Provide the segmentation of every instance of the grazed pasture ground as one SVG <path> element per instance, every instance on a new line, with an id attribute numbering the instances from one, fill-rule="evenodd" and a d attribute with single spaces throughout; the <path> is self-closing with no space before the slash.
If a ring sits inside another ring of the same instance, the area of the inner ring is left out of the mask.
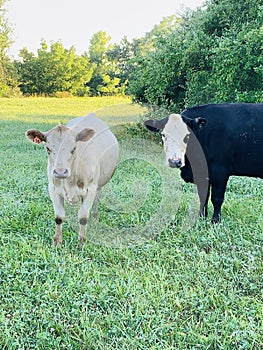
<path id="1" fill-rule="evenodd" d="M 173 217 L 169 221 L 167 225 L 153 226 L 153 235 L 126 245 L 111 244 L 101 236 L 99 240 L 90 239 L 82 250 L 77 245 L 76 225 L 71 212 L 64 228 L 64 241 L 61 249 L 56 249 L 51 245 L 54 228 L 53 209 L 47 193 L 46 156 L 42 147 L 35 146 L 26 141 L 23 133 L 30 127 L 46 130 L 56 124 L 99 109 L 98 114 L 112 126 L 122 144 L 138 139 L 132 146 L 139 149 L 140 159 L 130 158 L 122 162 L 113 179 L 109 192 L 123 208 L 118 214 L 107 206 L 110 195 L 103 198 L 100 207 L 100 221 L 117 230 L 129 227 L 144 227 L 157 210 L 166 193 L 162 193 L 162 175 L 158 167 L 154 167 L 150 161 L 142 159 L 141 140 L 154 141 L 137 123 L 143 110 L 125 98 L 61 99 L 30 98 L 26 99 L 0 99 L 0 163 L 1 167 L 0 186 L 0 241 L 0 349 L 108 349 L 148 349 L 263 349 L 263 226 L 262 203 L 263 181 L 256 179 L 232 178 L 229 183 L 223 210 L 223 223 L 212 226 L 208 220 L 200 220 L 187 227 L 183 224 L 189 214 L 188 203 L 192 200 L 193 186 L 181 183 Z M 140 202 L 140 198 L 145 192 L 147 197 Z M 181 180 L 177 176 L 173 182 L 177 183 Z M 176 173 L 171 168 L 171 177 Z M 156 141 L 155 147 L 162 149 Z"/>

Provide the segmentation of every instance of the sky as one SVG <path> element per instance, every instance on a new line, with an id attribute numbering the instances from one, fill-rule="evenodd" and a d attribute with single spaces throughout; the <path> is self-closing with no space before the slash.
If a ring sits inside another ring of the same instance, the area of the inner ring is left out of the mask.
<path id="1" fill-rule="evenodd" d="M 42 39 L 46 40 L 48 44 L 51 42 L 61 41 L 65 48 L 75 47 L 79 55 L 88 50 L 90 40 L 93 34 L 101 30 L 105 31 L 112 39 L 112 43 L 118 43 L 125 35 L 130 39 L 143 36 L 148 32 L 165 17 L 178 13 L 182 13 L 185 8 L 189 8 L 194 9 L 202 4 L 204 0 L 92 0 L 9 0 L 7 3 L 7 16 L 14 32 L 14 43 L 10 50 L 10 54 L 17 59 L 20 50 L 26 47 L 30 51 L 36 53 Z"/>

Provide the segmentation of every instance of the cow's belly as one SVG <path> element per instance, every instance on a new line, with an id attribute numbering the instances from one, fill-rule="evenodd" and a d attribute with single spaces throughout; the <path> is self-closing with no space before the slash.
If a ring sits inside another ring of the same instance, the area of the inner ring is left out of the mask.
<path id="1" fill-rule="evenodd" d="M 263 178 L 263 169 L 258 167 L 250 167 L 252 168 L 242 167 L 240 166 L 238 167 L 232 171 L 230 175 L 241 176 L 258 177 L 259 177 Z"/>
<path id="2" fill-rule="evenodd" d="M 243 153 L 244 154 L 238 154 L 233 160 L 233 175 L 247 176 L 258 177 L 263 177 L 263 152 L 259 152 L 254 150 L 249 151 L 248 149 L 248 151 Z"/>

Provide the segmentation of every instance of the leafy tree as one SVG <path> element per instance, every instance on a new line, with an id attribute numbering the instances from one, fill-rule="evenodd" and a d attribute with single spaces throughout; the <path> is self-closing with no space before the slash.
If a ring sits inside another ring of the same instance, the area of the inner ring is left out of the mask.
<path id="1" fill-rule="evenodd" d="M 51 43 L 50 49 L 45 41 L 42 40 L 41 47 L 38 51 L 37 56 L 25 49 L 20 51 L 20 56 L 23 61 L 17 61 L 16 64 L 20 79 L 20 89 L 24 94 L 53 95 L 58 92 L 68 92 L 74 95 L 82 96 L 88 93 L 89 91 L 87 84 L 91 79 L 93 71 L 93 67 L 90 63 L 87 55 L 77 56 L 74 48 L 66 49 L 63 46 L 60 42 Z"/>
<path id="2" fill-rule="evenodd" d="M 106 53 L 110 46 L 111 37 L 107 36 L 106 32 L 102 31 L 99 31 L 93 35 L 90 41 L 89 54 L 90 59 L 91 63 L 94 63 L 98 65 L 101 65 L 106 58 Z"/>
<path id="3" fill-rule="evenodd" d="M 17 85 L 16 76 L 16 72 L 12 63 L 8 56 L 7 52 L 10 47 L 12 43 L 12 30 L 10 26 L 6 17 L 6 10 L 5 6 L 7 2 L 6 0 L 0 0 L 0 96 L 9 96 L 15 94 L 19 92 Z"/>
<path id="4" fill-rule="evenodd" d="M 193 104 L 211 102 L 224 102 L 239 101 L 256 102 L 262 100 L 262 85 L 263 77 L 261 68 L 263 64 L 262 47 L 263 4 L 254 0 L 245 0 L 229 2 L 225 0 L 217 1 L 208 1 L 208 6 L 206 12 L 196 12 L 191 20 L 191 33 L 194 29 L 199 28 L 199 32 L 198 39 L 202 34 L 211 40 L 205 41 L 207 65 L 201 69 L 196 69 L 192 66 L 189 67 L 187 76 L 188 86 L 186 97 L 186 104 Z"/>
<path id="5" fill-rule="evenodd" d="M 162 20 L 159 25 L 154 26 L 153 30 L 146 34 L 137 47 L 136 55 L 129 61 L 128 66 L 130 67 L 128 76 L 129 82 L 128 92 L 134 96 L 137 102 L 147 103 L 161 105 L 169 105 L 173 99 L 177 99 L 179 95 L 185 94 L 184 86 L 184 72 L 180 71 L 181 52 L 175 49 L 181 39 L 179 34 L 181 19 L 177 16 L 170 16 Z"/>
<path id="6" fill-rule="evenodd" d="M 20 96 L 21 94 L 20 90 L 18 86 L 18 75 L 14 65 L 10 58 L 7 56 L 2 59 L 2 61 L 0 67 L 0 96 L 3 97 Z"/>
<path id="7" fill-rule="evenodd" d="M 121 49 L 119 46 L 111 44 L 111 37 L 107 36 L 106 32 L 100 31 L 93 35 L 90 42 L 89 52 L 90 62 L 95 66 L 93 75 L 91 80 L 89 84 L 91 95 L 110 95 L 123 94 L 127 83 L 125 79 L 123 79 L 122 72 L 122 65 L 123 61 L 118 61 L 121 57 Z"/>
<path id="8" fill-rule="evenodd" d="M 153 51 L 155 46 L 155 42 L 164 40 L 167 35 L 172 33 L 178 26 L 179 21 L 180 23 L 180 18 L 174 15 L 167 17 L 163 18 L 161 22 L 153 28 L 150 32 L 146 33 L 145 37 L 141 38 L 136 38 L 130 41 L 125 37 L 121 40 L 120 44 L 115 44 L 107 51 L 107 55 L 110 61 L 114 63 L 115 72 L 117 72 L 116 76 L 120 79 L 121 83 L 126 85 L 128 84 L 128 80 L 132 81 L 137 79 L 137 73 L 136 68 L 138 64 L 137 60 L 146 57 L 149 52 Z M 129 92 L 131 90 L 127 89 L 125 90 Z"/>
<path id="9" fill-rule="evenodd" d="M 89 83 L 90 93 L 94 96 L 98 94 L 97 86 L 103 85 L 103 80 L 102 75 L 107 73 L 108 63 L 106 53 L 109 47 L 109 42 L 110 44 L 111 38 L 103 31 L 99 31 L 92 36 L 90 43 L 88 54 L 91 62 L 94 66 L 94 70 L 93 75 Z"/>
<path id="10" fill-rule="evenodd" d="M 121 83 L 124 84 L 127 82 L 129 68 L 128 63 L 131 58 L 134 57 L 133 52 L 132 44 L 128 41 L 127 37 L 125 37 L 121 40 L 120 44 L 116 44 L 112 45 L 112 47 L 107 50 L 107 56 L 109 61 L 114 62 L 115 74 L 120 80 Z"/>
<path id="11" fill-rule="evenodd" d="M 1 60 L 6 57 L 7 53 L 7 51 L 10 47 L 12 43 L 12 30 L 10 26 L 6 17 L 6 10 L 5 5 L 7 2 L 7 0 L 0 0 L 0 56 Z"/>
<path id="12" fill-rule="evenodd" d="M 134 64 L 133 80 L 130 76 L 130 90 L 137 101 L 165 106 L 173 106 L 173 110 L 180 110 L 187 105 L 215 102 L 234 101 L 246 101 L 253 102 L 262 101 L 263 62 L 262 51 L 262 44 L 263 6 L 262 1 L 252 0 L 211 0 L 206 2 L 206 6 L 193 12 L 186 12 L 182 20 L 172 32 L 158 37 L 154 40 L 152 49 L 145 55 L 141 54 L 136 57 Z"/>

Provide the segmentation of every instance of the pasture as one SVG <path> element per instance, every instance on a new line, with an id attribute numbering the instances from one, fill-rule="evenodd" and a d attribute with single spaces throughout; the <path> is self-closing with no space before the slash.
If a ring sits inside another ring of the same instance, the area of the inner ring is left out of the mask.
<path id="1" fill-rule="evenodd" d="M 263 180 L 233 177 L 229 182 L 222 211 L 222 223 L 212 226 L 209 220 L 196 220 L 196 195 L 193 186 L 184 184 L 178 174 L 174 177 L 175 170 L 163 167 L 164 155 L 158 140 L 140 126 L 144 109 L 131 104 L 128 98 L 38 98 L 0 99 L 0 163 L 1 167 L 0 188 L 0 284 L 0 349 L 58 349 L 108 350 L 237 349 L 263 349 L 263 221 L 262 206 Z M 53 208 L 47 192 L 46 164 L 47 158 L 43 147 L 31 144 L 25 139 L 24 132 L 31 127 L 45 131 L 59 123 L 65 123 L 73 117 L 84 115 L 93 110 L 111 126 L 121 144 L 122 149 L 121 162 L 100 203 L 98 222 L 91 222 L 86 246 L 79 248 L 77 241 L 76 207 L 67 206 L 63 245 L 57 249 L 52 244 L 54 229 Z"/>

